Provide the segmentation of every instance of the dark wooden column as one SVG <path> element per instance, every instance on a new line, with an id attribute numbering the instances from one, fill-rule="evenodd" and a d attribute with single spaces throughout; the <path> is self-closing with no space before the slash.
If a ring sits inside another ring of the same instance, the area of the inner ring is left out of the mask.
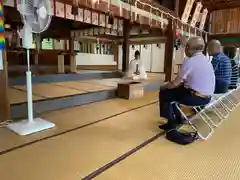
<path id="1" fill-rule="evenodd" d="M 7 121 L 5 120 L 10 120 L 10 106 L 9 95 L 8 78 L 7 61 L 6 56 L 6 52 L 4 51 L 0 51 L 1 54 L 2 52 L 3 62 L 3 68 L 4 69 L 0 70 L 0 92 L 1 90 L 0 97 L 0 122 Z"/>
<path id="2" fill-rule="evenodd" d="M 72 54 L 74 51 L 74 40 L 72 36 L 71 37 L 71 32 L 69 29 L 68 39 L 68 43 L 69 51 L 68 49 L 69 53 L 69 60 L 71 58 Z"/>
<path id="3" fill-rule="evenodd" d="M 124 20 L 123 31 L 123 38 L 122 53 L 122 69 L 123 73 L 124 71 L 125 73 L 128 68 L 129 62 L 129 45 L 130 45 L 129 41 L 130 35 L 131 25 L 129 21 L 128 20 Z"/>
<path id="4" fill-rule="evenodd" d="M 116 70 L 118 70 L 118 66 L 119 62 L 118 58 L 119 56 L 119 49 L 118 44 L 113 43 L 112 45 L 113 49 L 114 56 L 114 60 L 117 64 Z"/>
<path id="5" fill-rule="evenodd" d="M 8 67 L 6 55 L 6 51 L 4 51 L 0 50 L 0 62 L 2 67 L 0 70 L 0 92 L 1 90 L 0 97 L 0 122 L 3 122 L 7 120 L 10 120 L 10 107 L 9 94 L 8 77 L 8 71 L 7 67 Z M 0 4 L 1 3 L 0 5 L 3 9 L 3 5 L 1 1 Z"/>
<path id="6" fill-rule="evenodd" d="M 203 38 L 205 43 L 205 47 L 203 53 L 205 56 L 207 53 L 207 46 L 208 42 L 206 42 L 205 37 L 205 33 L 202 33 L 202 38 Z M 207 37 L 207 39 L 208 39 L 208 38 Z"/>
<path id="7" fill-rule="evenodd" d="M 167 37 L 167 41 L 165 47 L 165 56 L 164 67 L 165 77 L 165 81 L 170 81 L 172 80 L 173 70 L 173 55 L 174 45 L 175 39 L 176 27 L 174 23 L 172 23 L 172 20 L 169 20 L 169 23 L 166 32 Z"/>
<path id="8" fill-rule="evenodd" d="M 179 17 L 179 0 L 175 0 L 175 11 L 177 16 Z"/>

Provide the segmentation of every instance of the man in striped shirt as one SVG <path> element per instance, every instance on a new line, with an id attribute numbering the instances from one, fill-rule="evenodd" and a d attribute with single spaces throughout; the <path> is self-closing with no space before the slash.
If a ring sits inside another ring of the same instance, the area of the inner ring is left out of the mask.
<path id="1" fill-rule="evenodd" d="M 236 55 L 236 47 L 224 47 L 223 50 L 224 54 L 228 56 L 230 58 L 232 67 L 232 73 L 231 82 L 229 88 L 230 89 L 235 89 L 237 88 L 237 84 L 239 76 L 239 69 L 237 64 L 235 60 L 234 59 Z"/>
<path id="2" fill-rule="evenodd" d="M 213 67 L 215 72 L 216 81 L 215 86 L 215 94 L 220 94 L 225 93 L 228 91 L 231 81 L 232 72 L 232 68 L 231 63 L 229 58 L 221 52 L 221 45 L 220 41 L 216 40 L 211 40 L 208 45 L 208 49 L 209 55 L 213 57 L 212 62 Z"/>

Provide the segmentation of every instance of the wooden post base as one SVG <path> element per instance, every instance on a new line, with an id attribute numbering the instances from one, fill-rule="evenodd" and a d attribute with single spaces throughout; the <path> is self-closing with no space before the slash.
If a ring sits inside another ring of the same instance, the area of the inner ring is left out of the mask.
<path id="1" fill-rule="evenodd" d="M 65 69 L 64 60 L 64 55 L 60 54 L 62 55 L 58 55 L 58 73 L 62 73 L 61 74 L 65 73 Z"/>
<path id="2" fill-rule="evenodd" d="M 72 55 L 71 57 L 70 64 L 70 72 L 73 73 L 77 73 L 77 69 L 76 60 L 76 55 Z"/>

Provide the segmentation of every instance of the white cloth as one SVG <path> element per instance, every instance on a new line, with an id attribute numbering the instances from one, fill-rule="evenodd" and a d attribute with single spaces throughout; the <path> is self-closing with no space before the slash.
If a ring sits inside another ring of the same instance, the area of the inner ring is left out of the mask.
<path id="1" fill-rule="evenodd" d="M 131 59 L 129 66 L 126 76 L 128 78 L 130 78 L 134 80 L 138 80 L 143 79 L 143 80 L 147 79 L 147 74 L 144 67 L 143 63 L 139 60 L 133 59 L 132 61 Z M 138 68 L 139 74 L 135 74 L 135 73 L 137 69 L 137 64 L 138 66 Z"/>

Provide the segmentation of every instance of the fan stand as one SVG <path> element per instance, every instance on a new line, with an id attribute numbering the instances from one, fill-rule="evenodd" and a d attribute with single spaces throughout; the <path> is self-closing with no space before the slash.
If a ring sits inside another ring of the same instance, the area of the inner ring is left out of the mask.
<path id="1" fill-rule="evenodd" d="M 29 47 L 27 50 L 27 61 L 28 69 L 26 73 L 27 91 L 28 110 L 28 119 L 18 122 L 9 124 L 7 127 L 8 128 L 14 132 L 22 136 L 31 134 L 39 132 L 45 130 L 55 127 L 55 124 L 52 123 L 40 118 L 37 118 L 33 119 L 33 110 L 32 91 L 32 77 L 30 69 L 30 56 Z"/>

